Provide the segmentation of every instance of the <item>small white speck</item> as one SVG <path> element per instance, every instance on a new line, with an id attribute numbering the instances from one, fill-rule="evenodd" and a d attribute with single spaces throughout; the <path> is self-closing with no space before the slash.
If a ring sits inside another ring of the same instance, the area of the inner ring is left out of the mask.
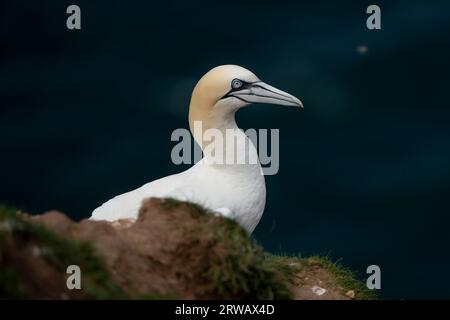
<path id="1" fill-rule="evenodd" d="M 356 47 L 356 52 L 359 54 L 363 55 L 367 53 L 368 51 L 368 47 L 365 45 L 361 45 Z"/>
<path id="2" fill-rule="evenodd" d="M 355 298 L 355 294 L 354 290 L 351 290 L 347 291 L 345 295 L 350 298 L 353 299 Z"/>
<path id="3" fill-rule="evenodd" d="M 34 246 L 31 248 L 32 254 L 34 257 L 38 257 L 40 256 L 42 252 L 40 248 L 36 246 Z"/>
<path id="4" fill-rule="evenodd" d="M 312 292 L 315 294 L 320 296 L 326 293 L 327 290 L 318 286 L 313 286 L 312 288 Z"/>

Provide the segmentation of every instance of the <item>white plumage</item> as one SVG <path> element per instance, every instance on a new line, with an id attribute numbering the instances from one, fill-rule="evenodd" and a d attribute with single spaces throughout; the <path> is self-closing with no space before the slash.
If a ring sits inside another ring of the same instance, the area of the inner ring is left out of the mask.
<path id="1" fill-rule="evenodd" d="M 211 165 L 202 160 L 188 170 L 181 173 L 165 177 L 146 184 L 137 189 L 118 196 L 105 203 L 93 212 L 92 219 L 112 221 L 122 219 L 136 219 L 140 206 L 143 200 L 150 197 L 168 197 L 200 204 L 222 215 L 235 219 L 251 233 L 259 221 L 264 209 L 266 192 L 264 178 L 260 171 L 260 165 Z M 242 139 L 249 140 L 241 130 Z"/>
<path id="2" fill-rule="evenodd" d="M 234 145 L 224 144 L 223 149 L 224 156 L 229 152 L 231 147 L 245 155 L 246 163 L 218 164 L 206 155 L 202 160 L 189 169 L 181 173 L 165 177 L 146 184 L 139 188 L 113 198 L 93 211 L 91 219 L 113 221 L 121 219 L 136 219 L 143 200 L 150 197 L 168 197 L 200 204 L 221 215 L 235 219 L 251 233 L 258 223 L 264 211 L 266 193 L 264 177 L 258 159 L 257 151 L 250 139 L 237 127 L 234 116 L 238 109 L 251 103 L 267 103 L 298 106 L 302 106 L 298 99 L 284 92 L 274 88 L 262 82 L 251 72 L 241 67 L 231 65 L 215 67 L 203 77 L 195 87 L 192 95 L 189 113 L 191 132 L 195 121 L 200 121 L 204 130 L 211 129 L 217 129 L 225 135 L 225 131 L 233 130 L 236 138 Z M 207 143 L 193 132 L 194 137 L 204 150 Z"/>

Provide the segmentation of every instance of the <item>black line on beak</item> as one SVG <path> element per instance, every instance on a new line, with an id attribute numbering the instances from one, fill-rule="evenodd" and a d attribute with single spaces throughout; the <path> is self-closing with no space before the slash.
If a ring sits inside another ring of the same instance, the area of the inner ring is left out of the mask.
<path id="1" fill-rule="evenodd" d="M 253 85 L 262 81 L 249 82 L 238 79 L 239 80 L 244 84 L 241 87 L 237 88 L 231 88 L 220 100 L 230 97 L 235 97 L 245 102 L 250 103 L 241 98 L 239 98 L 236 96 L 232 95 L 233 92 L 242 91 L 240 90 L 250 89 Z"/>

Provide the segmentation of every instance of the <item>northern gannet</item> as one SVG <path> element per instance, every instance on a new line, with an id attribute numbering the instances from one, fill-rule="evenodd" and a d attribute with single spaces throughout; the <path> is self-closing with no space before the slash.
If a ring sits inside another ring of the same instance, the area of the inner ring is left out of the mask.
<path id="1" fill-rule="evenodd" d="M 295 97 L 263 82 L 250 71 L 242 67 L 234 65 L 222 65 L 214 68 L 205 74 L 196 85 L 192 93 L 189 110 L 189 128 L 195 140 L 200 146 L 204 153 L 202 160 L 184 172 L 159 179 L 146 184 L 137 189 L 115 197 L 93 211 L 91 219 L 113 221 L 124 219 L 133 220 L 137 218 L 140 207 L 143 200 L 150 197 L 168 197 L 200 204 L 218 214 L 234 219 L 250 233 L 254 230 L 264 211 L 266 195 L 265 182 L 256 148 L 248 137 L 237 125 L 235 121 L 235 112 L 239 109 L 252 103 L 264 103 L 291 106 L 303 107 L 301 101 Z M 200 122 L 204 132 L 211 128 L 225 135 L 230 129 L 235 135 L 234 145 L 225 143 L 220 150 L 206 153 L 205 150 L 211 142 L 207 143 L 193 127 Z M 234 163 L 213 161 L 214 154 L 231 153 L 230 148 L 245 155 L 246 161 Z"/>

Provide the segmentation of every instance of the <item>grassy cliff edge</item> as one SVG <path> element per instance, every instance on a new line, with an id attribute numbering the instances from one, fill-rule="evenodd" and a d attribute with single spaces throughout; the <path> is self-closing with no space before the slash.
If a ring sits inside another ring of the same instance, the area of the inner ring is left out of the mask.
<path id="1" fill-rule="evenodd" d="M 129 298 L 162 299 L 172 298 L 189 299 L 375 299 L 375 295 L 347 269 L 325 257 L 310 257 L 273 255 L 266 252 L 234 221 L 215 216 L 200 206 L 171 199 L 149 199 L 142 206 L 139 218 L 134 224 L 112 225 L 106 222 L 84 220 L 78 223 L 73 222 L 60 213 L 53 212 L 38 216 L 29 216 L 7 206 L 0 206 L 0 298 L 101 299 L 118 299 Z M 66 286 L 66 267 L 73 264 L 78 265 L 82 271 L 82 290 L 69 290 Z"/>

